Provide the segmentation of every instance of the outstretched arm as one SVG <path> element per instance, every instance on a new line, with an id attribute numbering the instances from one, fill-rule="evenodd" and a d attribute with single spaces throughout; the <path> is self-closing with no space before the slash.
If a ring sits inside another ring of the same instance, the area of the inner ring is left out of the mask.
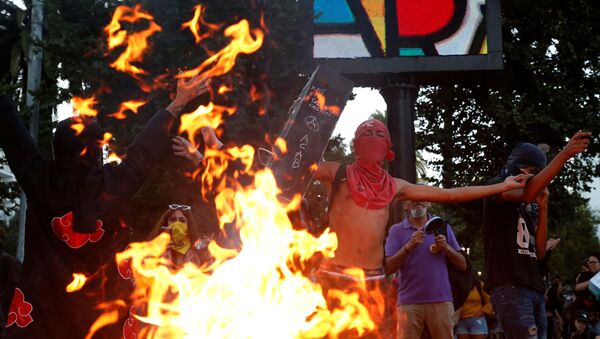
<path id="1" fill-rule="evenodd" d="M 45 166 L 45 162 L 40 155 L 35 145 L 31 136 L 25 127 L 20 117 L 15 104 L 8 96 L 0 96 L 0 147 L 3 149 L 8 161 L 9 166 L 23 190 L 29 194 L 35 191 L 36 183 L 42 180 L 42 173 Z"/>
<path id="2" fill-rule="evenodd" d="M 472 186 L 447 189 L 431 186 L 411 184 L 404 180 L 395 178 L 397 190 L 398 199 L 405 200 L 426 201 L 442 203 L 459 203 L 479 199 L 506 191 L 524 187 L 526 182 L 530 175 L 521 174 L 513 177 L 509 177 L 503 182 L 496 184 L 484 186 Z"/>
<path id="3" fill-rule="evenodd" d="M 499 195 L 498 199 L 506 201 L 532 203 L 544 189 L 562 169 L 564 165 L 569 159 L 586 150 L 589 145 L 590 132 L 585 132 L 579 131 L 572 137 L 568 143 L 552 160 L 542 171 L 529 180 L 525 188 L 505 192 Z"/>
<path id="4" fill-rule="evenodd" d="M 170 134 L 184 106 L 192 99 L 208 91 L 210 80 L 197 76 L 186 81 L 181 78 L 178 82 L 176 97 L 165 110 L 159 112 L 149 121 L 144 130 L 139 133 L 127 150 L 127 156 L 119 165 L 109 171 L 107 181 L 107 189 L 110 193 L 126 198 L 134 194 L 141 187 L 149 173 L 168 150 L 168 146 L 171 140 Z"/>

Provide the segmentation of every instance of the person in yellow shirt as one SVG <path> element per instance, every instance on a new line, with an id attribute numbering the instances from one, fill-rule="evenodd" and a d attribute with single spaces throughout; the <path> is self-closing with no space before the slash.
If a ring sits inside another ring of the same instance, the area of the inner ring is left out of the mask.
<path id="1" fill-rule="evenodd" d="M 493 311 L 489 294 L 486 293 L 483 288 L 483 284 L 480 279 L 476 277 L 471 291 L 461 310 L 461 316 L 456 328 L 456 334 L 458 339 L 485 339 L 488 333 L 488 328 L 486 319 L 486 315 L 493 316 Z"/>

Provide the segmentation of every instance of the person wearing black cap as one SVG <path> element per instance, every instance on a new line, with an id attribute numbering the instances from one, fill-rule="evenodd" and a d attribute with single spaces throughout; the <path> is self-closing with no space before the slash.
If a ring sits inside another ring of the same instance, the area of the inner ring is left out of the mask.
<path id="1" fill-rule="evenodd" d="M 492 290 L 492 303 L 507 338 L 546 338 L 547 325 L 546 320 L 544 294 L 545 288 L 539 268 L 539 261 L 545 257 L 547 238 L 547 210 L 549 194 L 547 186 L 569 159 L 586 150 L 589 144 L 590 133 L 579 131 L 570 140 L 563 150 L 558 153 L 548 165 L 543 151 L 535 145 L 528 143 L 520 143 L 512 151 L 504 167 L 498 176 L 490 180 L 489 184 L 500 182 L 506 177 L 520 173 L 533 175 L 528 181 L 525 187 L 498 194 L 484 200 L 484 232 L 486 283 Z"/>
<path id="2" fill-rule="evenodd" d="M 12 100 L 6 97 L 0 97 L 0 147 L 4 150 L 10 167 L 27 198 L 25 254 L 21 279 L 17 285 L 8 314 L 4 338 L 84 338 L 102 311 L 99 306 L 127 289 L 112 280 L 119 275 L 114 258 L 115 253 L 127 246 L 129 230 L 119 222 L 120 208 L 141 186 L 152 169 L 169 149 L 171 132 L 176 126 L 182 109 L 190 100 L 207 91 L 210 79 L 195 77 L 186 81 L 181 79 L 178 84 L 176 97 L 167 108 L 156 113 L 128 148 L 126 158 L 120 163 L 102 164 L 102 141 L 105 134 L 91 117 L 77 116 L 59 122 L 53 140 L 54 159 L 44 160 L 24 126 Z M 115 326 L 106 329 L 99 336 L 113 338 L 120 337 L 122 325 L 116 318 L 126 319 L 128 310 L 116 309 Z M 85 275 L 88 279 L 82 288 L 66 292 L 76 273 Z"/>

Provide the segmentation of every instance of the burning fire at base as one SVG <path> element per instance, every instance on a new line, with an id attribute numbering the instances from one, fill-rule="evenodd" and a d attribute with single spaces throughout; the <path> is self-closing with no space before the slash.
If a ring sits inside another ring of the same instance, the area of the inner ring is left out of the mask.
<path id="1" fill-rule="evenodd" d="M 345 307 L 329 311 L 320 286 L 305 275 L 310 260 L 317 251 L 330 258 L 337 245 L 337 237 L 327 231 L 317 239 L 306 231 L 295 231 L 287 215 L 288 208 L 297 208 L 298 200 L 284 207 L 277 198 L 277 186 L 270 171 L 259 171 L 255 176 L 254 185 L 244 190 L 240 187 L 223 189 L 216 198 L 221 227 L 233 222 L 239 229 L 242 246 L 241 251 L 221 248 L 214 241 L 208 246 L 215 262 L 201 268 L 189 263 L 176 273 L 170 269 L 171 265 L 162 256 L 170 240 L 166 233 L 149 242 L 131 244 L 130 248 L 117 256 L 117 261 L 130 260 L 137 286 L 133 298 L 136 304 L 145 305 L 148 314 L 137 317 L 145 323 L 155 325 L 146 327 L 141 336 L 177 338 L 318 338 L 350 328 L 372 329 L 374 325 L 367 310 L 358 300 L 358 294 L 335 293 Z"/>
<path id="2" fill-rule="evenodd" d="M 296 196 L 292 202 L 284 204 L 277 197 L 279 190 L 270 170 L 253 171 L 254 147 L 244 146 L 219 149 L 206 148 L 204 169 L 195 175 L 201 176 L 203 197 L 207 191 L 217 192 L 215 199 L 221 230 L 231 224 L 240 233 L 241 250 L 223 248 L 214 240 L 207 246 L 212 260 L 200 267 L 188 262 L 178 270 L 163 256 L 170 241 L 169 235 L 163 234 L 148 242 L 130 244 L 127 250 L 117 255 L 117 263 L 130 265 L 136 287 L 130 301 L 118 300 L 111 304 L 98 305 L 105 311 L 88 332 L 90 338 L 101 328 L 118 320 L 116 308 L 127 308 L 132 303 L 135 317 L 142 323 L 138 337 L 149 338 L 312 338 L 334 337 L 346 330 L 354 329 L 359 335 L 375 327 L 368 310 L 359 300 L 359 293 L 330 290 L 328 297 L 338 301 L 339 308 L 329 309 L 321 287 L 311 276 L 316 256 L 332 257 L 337 246 L 337 237 L 327 230 L 318 238 L 303 230 L 295 230 L 287 213 L 299 208 L 300 196 Z M 145 72 L 132 64 L 143 56 L 150 35 L 161 30 L 149 13 L 143 12 L 139 6 L 132 8 L 118 6 L 112 21 L 105 29 L 109 37 L 108 45 L 111 49 L 128 41 L 127 49 L 111 66 L 138 79 Z M 231 71 L 238 55 L 255 53 L 262 46 L 264 31 L 258 28 L 251 29 L 246 19 L 224 29 L 224 35 L 232 40 L 222 50 L 213 53 L 197 67 L 181 73 L 176 77 L 186 79 L 196 76 L 215 77 Z M 224 116 L 234 114 L 237 108 L 216 105 L 211 102 L 181 117 L 180 133 L 186 133 L 193 144 L 195 135 L 204 127 L 210 126 L 218 131 L 224 121 Z M 202 18 L 203 8 L 197 5 L 193 19 L 181 27 L 189 28 L 197 43 L 221 30 L 220 25 L 206 23 Z M 135 22 L 142 19 L 150 22 L 148 31 L 131 34 L 121 28 L 119 21 Z M 126 109 L 135 113 L 144 100 L 124 104 L 112 117 L 125 120 Z M 76 101 L 81 115 L 96 115 L 91 107 L 95 102 L 93 96 L 90 101 Z M 86 276 L 74 276 L 74 280 L 67 288 L 75 291 L 85 284 Z M 241 162 L 244 166 L 227 178 L 226 171 L 231 162 Z M 242 186 L 237 180 L 241 176 L 253 177 L 252 186 Z M 345 272 L 363 282 L 362 271 L 357 269 Z M 283 153 L 287 149 L 283 139 L 277 139 L 275 144 Z M 222 84 L 217 94 L 229 92 L 233 89 Z M 131 50 L 137 41 L 142 50 Z M 366 287 L 357 282 L 357 291 Z M 324 97 L 318 103 L 324 105 Z"/>

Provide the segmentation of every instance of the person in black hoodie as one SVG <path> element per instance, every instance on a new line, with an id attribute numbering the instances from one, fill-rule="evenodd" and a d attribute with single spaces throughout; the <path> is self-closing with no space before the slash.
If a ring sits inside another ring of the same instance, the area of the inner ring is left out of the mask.
<path id="1" fill-rule="evenodd" d="M 549 194 L 547 186 L 560 171 L 568 160 L 587 149 L 591 133 L 580 131 L 574 135 L 563 149 L 548 164 L 545 153 L 534 144 L 520 143 L 512 151 L 500 175 L 487 182 L 491 184 L 501 182 L 506 177 L 520 173 L 532 175 L 525 187 L 508 191 L 484 199 L 484 233 L 485 255 L 486 285 L 492 289 L 492 303 L 499 318 L 506 338 L 546 338 L 547 328 L 544 295 L 545 287 L 539 268 L 539 262 L 546 256 L 547 234 L 547 221 Z"/>
<path id="2" fill-rule="evenodd" d="M 130 283 L 116 265 L 114 258 L 115 253 L 125 248 L 128 242 L 129 229 L 121 225 L 119 218 L 121 208 L 142 185 L 151 170 L 169 149 L 171 132 L 176 128 L 181 110 L 192 99 L 208 90 L 210 79 L 195 77 L 186 81 L 179 79 L 175 98 L 167 108 L 156 113 L 128 148 L 126 158 L 120 163 L 102 164 L 102 146 L 103 132 L 92 118 L 77 116 L 59 122 L 53 140 L 54 159 L 46 160 L 42 158 L 20 118 L 14 103 L 8 97 L 0 97 L 0 146 L 4 150 L 10 167 L 27 197 L 25 252 L 22 275 L 14 293 L 4 334 L 4 338 L 84 338 L 97 318 L 107 310 L 105 305 L 112 305 L 113 325 L 103 329 L 94 337 L 119 338 L 129 310 L 117 307 L 120 303 L 108 304 L 115 298 L 126 298 Z M 66 288 L 73 280 L 76 273 L 86 275 L 87 281 L 81 289 L 67 293 Z M 80 133 L 76 127 L 85 127 Z"/>

